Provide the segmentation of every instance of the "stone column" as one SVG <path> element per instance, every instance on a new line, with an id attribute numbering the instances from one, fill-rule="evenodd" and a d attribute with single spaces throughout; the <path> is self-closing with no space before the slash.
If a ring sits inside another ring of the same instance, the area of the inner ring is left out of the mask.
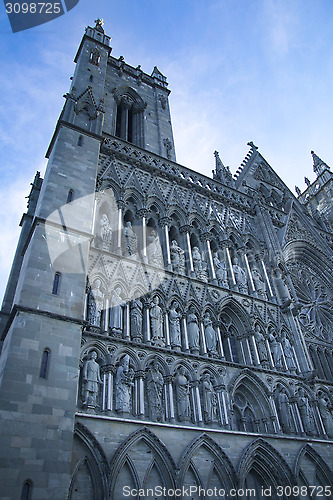
<path id="1" fill-rule="evenodd" d="M 150 315 L 149 317 L 150 305 L 149 300 L 145 300 L 143 306 L 143 330 L 144 328 L 143 334 L 144 342 L 148 344 L 151 344 L 151 340 L 150 321 Z"/>
<path id="2" fill-rule="evenodd" d="M 183 225 L 180 229 L 180 233 L 185 235 L 188 257 L 188 264 L 190 268 L 190 276 L 195 277 L 194 269 L 193 265 L 192 250 L 191 251 L 190 236 L 189 232 L 190 230 L 190 226 L 188 225 Z"/>
<path id="3" fill-rule="evenodd" d="M 104 330 L 107 334 L 109 330 L 109 318 L 110 300 L 109 295 L 107 295 L 105 296 L 105 300 L 104 319 Z"/>
<path id="4" fill-rule="evenodd" d="M 171 349 L 170 337 L 169 326 L 169 321 L 168 312 L 166 312 L 165 315 L 165 319 L 164 323 L 165 327 L 165 339 L 166 347 L 169 349 Z"/>
<path id="5" fill-rule="evenodd" d="M 122 233 L 123 229 L 122 218 L 122 213 L 125 206 L 125 204 L 124 200 L 120 199 L 118 201 L 117 199 L 118 215 L 118 219 L 117 238 L 117 244 L 116 253 L 119 255 L 123 254 L 122 253 L 121 245 L 122 243 Z"/>
<path id="6" fill-rule="evenodd" d="M 136 414 L 142 419 L 145 413 L 144 402 L 145 399 L 144 394 L 144 384 L 145 374 L 144 370 L 139 370 L 135 372 L 135 380 L 136 384 L 135 387 L 137 388 L 136 399 Z"/>
<path id="7" fill-rule="evenodd" d="M 182 341 L 183 350 L 188 353 L 190 352 L 189 345 L 187 328 L 186 315 L 186 313 L 183 313 L 182 321 L 183 323 L 183 343 Z"/>
<path id="8" fill-rule="evenodd" d="M 170 251 L 169 230 L 170 219 L 168 217 L 164 217 L 159 220 L 159 224 L 162 229 L 164 235 L 165 245 L 166 255 L 167 269 L 172 272 L 172 267 Z"/>
<path id="9" fill-rule="evenodd" d="M 201 406 L 199 390 L 199 380 L 192 380 L 190 383 L 191 396 L 193 409 L 194 422 L 200 426 L 204 425 L 203 424 L 203 420 Z"/>
<path id="10" fill-rule="evenodd" d="M 101 366 L 101 377 L 103 382 L 102 395 L 102 411 L 113 411 L 113 382 L 115 370 L 115 366 L 111 364 L 107 365 Z"/>
<path id="11" fill-rule="evenodd" d="M 305 431 L 304 429 L 302 420 L 300 416 L 299 410 L 297 404 L 297 397 L 295 396 L 291 398 L 290 397 L 291 408 L 294 419 L 295 427 L 297 435 L 298 434 L 305 435 Z"/>
<path id="12" fill-rule="evenodd" d="M 203 322 L 203 318 L 200 318 L 199 324 L 199 328 L 201 336 L 201 340 L 200 344 L 201 346 L 201 354 L 206 357 L 208 356 L 207 351 L 205 335 Z"/>
<path id="13" fill-rule="evenodd" d="M 225 249 L 226 254 L 227 258 L 227 261 L 229 265 L 229 273 L 231 277 L 232 285 L 234 287 L 238 286 L 236 284 L 236 282 L 233 267 L 232 261 L 231 259 L 230 252 L 228 246 L 226 246 Z"/>
<path id="14" fill-rule="evenodd" d="M 252 293 L 256 293 L 256 289 L 255 288 L 251 271 L 248 260 L 247 254 L 245 252 L 244 255 L 244 260 L 246 267 L 250 284 L 250 286 Z"/>
<path id="15" fill-rule="evenodd" d="M 263 269 L 266 282 L 266 288 L 269 294 L 269 296 L 272 300 L 274 297 L 274 296 L 270 282 L 265 264 L 262 256 L 260 256 L 260 261 L 262 269 Z"/>
<path id="16" fill-rule="evenodd" d="M 225 356 L 223 346 L 220 327 L 218 324 L 216 327 L 216 329 L 218 337 L 218 343 L 220 354 L 221 359 L 225 359 Z"/>
<path id="17" fill-rule="evenodd" d="M 173 379 L 172 375 L 169 375 L 165 377 L 165 383 L 167 390 L 167 398 L 166 398 L 168 409 L 169 419 L 171 423 L 175 423 L 174 399 L 173 394 L 173 388 L 172 383 Z"/>
<path id="18" fill-rule="evenodd" d="M 249 332 L 249 334 L 251 341 L 255 358 L 255 363 L 256 365 L 260 365 L 260 360 L 259 356 L 255 339 L 254 335 L 251 330 L 251 332 Z M 266 341 L 266 348 L 267 346 L 267 339 Z"/>
<path id="19" fill-rule="evenodd" d="M 125 339 L 130 340 L 130 305 L 129 301 L 127 301 L 124 310 L 124 321 L 123 338 Z"/>
<path id="20" fill-rule="evenodd" d="M 147 242 L 146 231 L 147 233 L 146 226 L 146 218 L 148 211 L 146 208 L 143 208 L 137 211 L 137 215 L 142 218 L 142 250 L 143 262 L 147 264 Z"/>
<path id="21" fill-rule="evenodd" d="M 228 413 L 228 395 L 226 387 L 224 384 L 222 384 L 213 388 L 215 389 L 217 395 L 218 401 L 219 412 L 220 412 L 221 425 L 230 429 L 231 425 Z"/>

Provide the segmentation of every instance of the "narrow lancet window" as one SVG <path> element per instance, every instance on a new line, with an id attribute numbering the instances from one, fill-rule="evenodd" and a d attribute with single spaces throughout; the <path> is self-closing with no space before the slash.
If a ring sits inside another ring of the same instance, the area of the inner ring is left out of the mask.
<path id="1" fill-rule="evenodd" d="M 74 195 L 74 191 L 75 190 L 71 189 L 68 191 L 67 202 L 68 203 L 69 203 L 73 201 Z"/>
<path id="2" fill-rule="evenodd" d="M 24 482 L 22 489 L 21 496 L 21 500 L 30 500 L 31 498 L 31 492 L 32 486 L 30 481 L 28 480 Z"/>
<path id="3" fill-rule="evenodd" d="M 48 368 L 50 356 L 50 351 L 47 349 L 46 348 L 43 352 L 40 369 L 40 372 L 39 377 L 42 378 L 46 379 L 47 378 Z"/>
<path id="4" fill-rule="evenodd" d="M 59 291 L 60 281 L 60 273 L 56 272 L 58 273 L 55 273 L 54 278 L 52 290 L 52 294 L 54 295 L 58 295 Z"/>

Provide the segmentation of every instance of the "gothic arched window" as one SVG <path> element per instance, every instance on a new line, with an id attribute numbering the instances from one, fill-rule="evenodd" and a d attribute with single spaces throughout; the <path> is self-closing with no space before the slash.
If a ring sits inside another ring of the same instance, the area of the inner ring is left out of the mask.
<path id="1" fill-rule="evenodd" d="M 73 189 L 69 189 L 67 197 L 67 203 L 69 203 L 73 201 L 74 195 L 74 191 Z"/>
<path id="2" fill-rule="evenodd" d="M 139 95 L 131 88 L 128 87 L 124 89 L 118 89 L 114 91 L 114 95 L 117 105 L 116 109 L 115 130 L 115 136 L 139 146 L 144 146 L 143 129 L 143 112 L 145 108 L 145 104 Z"/>
<path id="3" fill-rule="evenodd" d="M 21 500 L 30 500 L 31 498 L 31 496 L 32 484 L 30 480 L 26 480 L 23 485 L 21 495 Z"/>

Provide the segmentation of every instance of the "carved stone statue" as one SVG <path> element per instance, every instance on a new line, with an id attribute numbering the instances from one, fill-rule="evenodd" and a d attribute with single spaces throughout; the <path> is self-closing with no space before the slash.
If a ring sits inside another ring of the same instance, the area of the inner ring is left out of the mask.
<path id="1" fill-rule="evenodd" d="M 277 335 L 273 332 L 272 328 L 268 334 L 268 338 L 270 345 L 273 361 L 276 368 L 280 369 L 283 367 L 282 358 L 282 352 L 280 343 L 277 340 Z"/>
<path id="2" fill-rule="evenodd" d="M 94 408 L 97 406 L 97 400 L 99 392 L 99 388 L 102 383 L 100 376 L 100 365 L 96 362 L 97 356 L 96 350 L 90 353 L 90 359 L 86 361 L 83 366 L 82 378 L 83 382 L 84 394 L 84 398 L 83 405 Z"/>
<path id="3" fill-rule="evenodd" d="M 217 357 L 218 354 L 216 349 L 217 339 L 217 334 L 213 327 L 209 312 L 206 312 L 203 322 L 205 331 L 205 335 L 207 350 L 209 355 L 215 357 Z"/>
<path id="4" fill-rule="evenodd" d="M 214 390 L 209 373 L 205 373 L 201 379 L 200 388 L 201 399 L 202 401 L 204 419 L 205 423 L 209 423 L 213 422 L 217 420 L 217 396 Z"/>
<path id="5" fill-rule="evenodd" d="M 194 270 L 196 277 L 199 277 L 200 273 L 202 269 L 202 261 L 200 252 L 198 247 L 196 245 L 192 250 L 192 257 Z"/>
<path id="6" fill-rule="evenodd" d="M 181 336 L 180 323 L 180 319 L 182 316 L 177 310 L 177 302 L 173 302 L 169 313 L 170 336 L 170 338 L 171 346 L 179 350 L 181 349 Z"/>
<path id="7" fill-rule="evenodd" d="M 296 368 L 294 360 L 294 355 L 293 351 L 292 346 L 285 332 L 282 332 L 281 339 L 281 343 L 282 347 L 285 357 L 288 368 L 291 372 L 295 372 Z"/>
<path id="8" fill-rule="evenodd" d="M 123 328 L 123 307 L 125 304 L 123 300 L 120 295 L 121 291 L 121 287 L 117 287 L 113 292 L 111 298 L 110 307 L 111 305 L 110 316 L 110 328 L 116 332 L 121 332 Z"/>
<path id="9" fill-rule="evenodd" d="M 151 305 L 149 314 L 150 314 L 151 337 L 151 341 L 152 345 L 161 346 L 165 346 L 163 331 L 163 312 L 159 304 L 159 298 L 156 294 L 153 300 L 153 304 Z"/>
<path id="10" fill-rule="evenodd" d="M 256 266 L 253 266 L 252 271 L 252 276 L 255 288 L 258 294 L 258 296 L 264 299 L 267 299 L 265 282 L 260 272 Z"/>
<path id="11" fill-rule="evenodd" d="M 147 239 L 148 240 L 147 253 L 147 259 L 149 264 L 159 267 L 164 267 L 162 247 L 161 246 L 160 240 L 158 235 L 155 229 L 153 229 Z"/>
<path id="12" fill-rule="evenodd" d="M 165 421 L 164 420 L 163 389 L 164 385 L 164 380 L 159 368 L 157 359 L 155 357 L 153 364 L 149 368 L 146 378 L 147 393 L 148 397 L 149 412 L 149 416 L 151 420 L 161 422 Z"/>
<path id="13" fill-rule="evenodd" d="M 322 420 L 326 433 L 329 437 L 333 437 L 333 423 L 332 410 L 333 408 L 327 395 L 320 391 L 318 394 L 318 406 L 322 419 Z"/>
<path id="14" fill-rule="evenodd" d="M 299 388 L 298 392 L 297 403 L 298 408 L 301 419 L 303 424 L 304 432 L 309 435 L 314 435 L 315 431 L 313 421 L 313 417 L 308 398 L 305 393 L 304 388 Z"/>
<path id="15" fill-rule="evenodd" d="M 142 302 L 138 299 L 132 299 L 130 306 L 130 314 L 131 336 L 131 340 L 138 342 L 143 342 L 142 319 L 142 311 L 143 307 Z"/>
<path id="16" fill-rule="evenodd" d="M 100 233 L 101 245 L 102 249 L 109 251 L 111 249 L 112 235 L 112 229 L 108 218 L 106 214 L 104 213 L 101 218 L 99 222 L 100 228 Z"/>
<path id="17" fill-rule="evenodd" d="M 216 277 L 218 281 L 219 285 L 224 286 L 222 287 L 229 288 L 228 281 L 226 264 L 220 261 L 220 260 L 216 251 L 214 254 L 213 260 L 215 268 Z"/>
<path id="18" fill-rule="evenodd" d="M 237 257 L 235 257 L 233 266 L 233 270 L 235 278 L 236 284 L 238 288 L 241 293 L 247 293 L 248 291 L 247 281 L 247 277 L 245 272 L 243 268 L 239 265 L 239 262 Z"/>
<path id="19" fill-rule="evenodd" d="M 193 306 L 189 308 L 189 313 L 187 317 L 187 329 L 189 345 L 191 353 L 195 354 L 199 354 L 200 344 L 200 335 L 198 323 L 198 319 L 194 311 L 195 311 L 194 307 Z"/>
<path id="20" fill-rule="evenodd" d="M 179 274 L 184 275 L 185 275 L 185 254 L 184 250 L 180 247 L 178 245 L 176 240 L 173 240 L 170 247 L 171 262 L 172 262 L 173 271 Z"/>
<path id="21" fill-rule="evenodd" d="M 178 371 L 175 377 L 175 382 L 176 396 L 178 417 L 180 421 L 186 421 L 190 420 L 191 414 L 190 399 L 190 395 L 189 382 L 185 374 L 185 368 L 181 366 Z"/>
<path id="22" fill-rule="evenodd" d="M 290 408 L 290 404 L 289 400 L 288 395 L 283 387 L 279 385 L 276 395 L 276 405 L 279 416 L 279 420 L 281 425 L 281 427 L 284 433 L 288 434 L 292 432 L 292 417 Z"/>
<path id="23" fill-rule="evenodd" d="M 261 333 L 260 325 L 256 324 L 254 332 L 254 336 L 256 343 L 260 364 L 265 365 L 269 364 L 268 363 L 268 357 L 265 338 L 262 332 Z"/>
<path id="24" fill-rule="evenodd" d="M 125 226 L 124 231 L 126 246 L 126 253 L 127 255 L 135 257 L 137 254 L 138 249 L 137 246 L 137 236 L 134 231 L 132 227 L 132 225 L 130 221 L 128 221 Z"/>
<path id="25" fill-rule="evenodd" d="M 87 317 L 89 324 L 95 326 L 99 327 L 101 323 L 101 314 L 104 307 L 104 295 L 100 289 L 101 285 L 101 281 L 98 279 L 96 279 L 93 286 L 88 295 L 88 306 Z"/>
<path id="26" fill-rule="evenodd" d="M 117 412 L 128 413 L 132 412 L 132 389 L 134 385 L 133 378 L 134 380 L 134 373 L 133 369 L 129 368 L 129 357 L 126 353 L 118 367 L 115 380 L 115 408 Z"/>

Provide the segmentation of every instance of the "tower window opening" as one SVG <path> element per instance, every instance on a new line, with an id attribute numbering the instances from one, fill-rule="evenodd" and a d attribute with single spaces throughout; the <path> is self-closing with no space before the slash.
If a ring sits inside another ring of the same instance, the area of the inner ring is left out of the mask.
<path id="1" fill-rule="evenodd" d="M 83 137 L 81 134 L 78 139 L 78 143 L 77 143 L 79 147 L 80 145 L 80 148 L 83 144 Z"/>
<path id="2" fill-rule="evenodd" d="M 24 482 L 22 489 L 21 496 L 21 500 L 30 500 L 31 498 L 32 483 L 28 480 Z"/>
<path id="3" fill-rule="evenodd" d="M 68 192 L 67 199 L 67 203 L 69 203 L 73 201 L 74 197 L 74 190 L 72 189 L 71 188 Z"/>
<path id="4" fill-rule="evenodd" d="M 40 368 L 40 372 L 39 377 L 42 378 L 46 379 L 47 377 L 49 361 L 50 357 L 50 353 L 49 349 L 45 349 L 43 352 L 42 357 Z"/>
<path id="5" fill-rule="evenodd" d="M 58 295 L 59 291 L 60 281 L 60 273 L 58 272 L 56 273 L 55 273 L 53 282 L 52 293 L 54 295 Z"/>

